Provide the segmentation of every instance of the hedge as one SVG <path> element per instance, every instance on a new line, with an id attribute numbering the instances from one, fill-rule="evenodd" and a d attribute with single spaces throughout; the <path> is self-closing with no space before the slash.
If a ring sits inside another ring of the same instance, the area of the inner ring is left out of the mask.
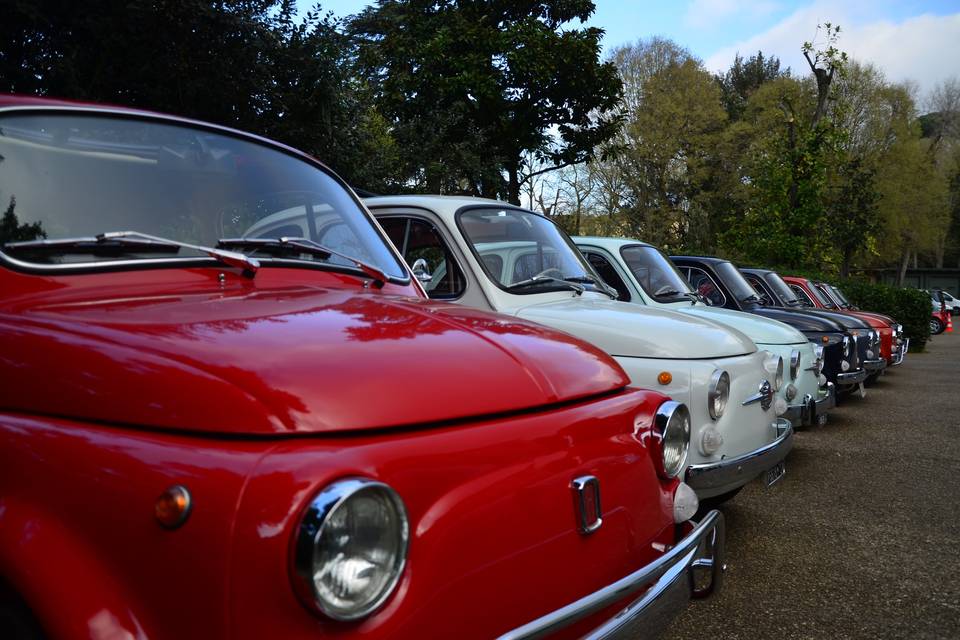
<path id="1" fill-rule="evenodd" d="M 930 336 L 931 301 L 928 294 L 916 289 L 895 287 L 883 284 L 875 284 L 853 279 L 838 282 L 839 287 L 852 304 L 862 310 L 885 314 L 893 318 L 904 327 L 905 335 L 910 338 L 910 351 L 922 351 Z"/>

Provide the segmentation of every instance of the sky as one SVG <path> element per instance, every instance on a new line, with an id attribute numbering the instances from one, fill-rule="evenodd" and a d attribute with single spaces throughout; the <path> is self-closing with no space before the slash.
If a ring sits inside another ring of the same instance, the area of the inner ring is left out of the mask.
<path id="1" fill-rule="evenodd" d="M 605 29 L 604 50 L 608 52 L 615 47 L 655 35 L 668 37 L 693 52 L 712 72 L 727 69 L 737 53 L 748 56 L 759 51 L 779 57 L 783 66 L 789 66 L 797 73 L 808 71 L 800 50 L 803 41 L 815 41 L 818 23 L 829 22 L 841 25 L 841 36 L 838 46 L 853 58 L 874 63 L 894 82 L 909 80 L 916 83 L 921 102 L 938 82 L 951 77 L 960 77 L 960 0 L 899 1 L 895 0 L 661 0 L 595 0 L 596 11 L 587 24 Z M 321 3 L 324 10 L 341 17 L 356 13 L 370 3 L 361 0 L 326 0 Z M 311 0 L 298 0 L 302 10 L 314 4 Z"/>

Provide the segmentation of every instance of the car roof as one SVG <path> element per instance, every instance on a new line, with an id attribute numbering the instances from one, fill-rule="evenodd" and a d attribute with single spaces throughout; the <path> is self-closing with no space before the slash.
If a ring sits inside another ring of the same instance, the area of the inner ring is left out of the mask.
<path id="1" fill-rule="evenodd" d="M 669 256 L 671 259 L 676 258 L 696 260 L 711 264 L 717 264 L 730 261 L 728 259 L 711 256 L 687 255 L 679 254 Z"/>
<path id="2" fill-rule="evenodd" d="M 617 249 L 627 246 L 653 246 L 648 243 L 638 240 L 630 238 L 619 238 L 603 236 L 570 236 L 575 244 L 583 243 L 587 243 L 609 249 Z"/>

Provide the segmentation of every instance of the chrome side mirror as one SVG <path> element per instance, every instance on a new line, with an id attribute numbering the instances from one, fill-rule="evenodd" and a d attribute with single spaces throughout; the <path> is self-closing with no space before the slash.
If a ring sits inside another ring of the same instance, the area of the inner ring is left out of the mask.
<path id="1" fill-rule="evenodd" d="M 419 258 L 413 262 L 411 269 L 417 280 L 422 284 L 428 284 L 432 279 L 432 275 L 430 272 L 428 262 L 423 258 Z"/>

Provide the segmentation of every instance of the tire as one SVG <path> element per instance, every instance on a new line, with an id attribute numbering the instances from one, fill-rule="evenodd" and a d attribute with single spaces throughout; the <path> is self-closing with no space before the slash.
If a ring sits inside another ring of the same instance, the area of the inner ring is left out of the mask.
<path id="1" fill-rule="evenodd" d="M 931 335 L 938 335 L 942 333 L 945 329 L 945 325 L 937 318 L 930 318 L 930 329 Z"/>

